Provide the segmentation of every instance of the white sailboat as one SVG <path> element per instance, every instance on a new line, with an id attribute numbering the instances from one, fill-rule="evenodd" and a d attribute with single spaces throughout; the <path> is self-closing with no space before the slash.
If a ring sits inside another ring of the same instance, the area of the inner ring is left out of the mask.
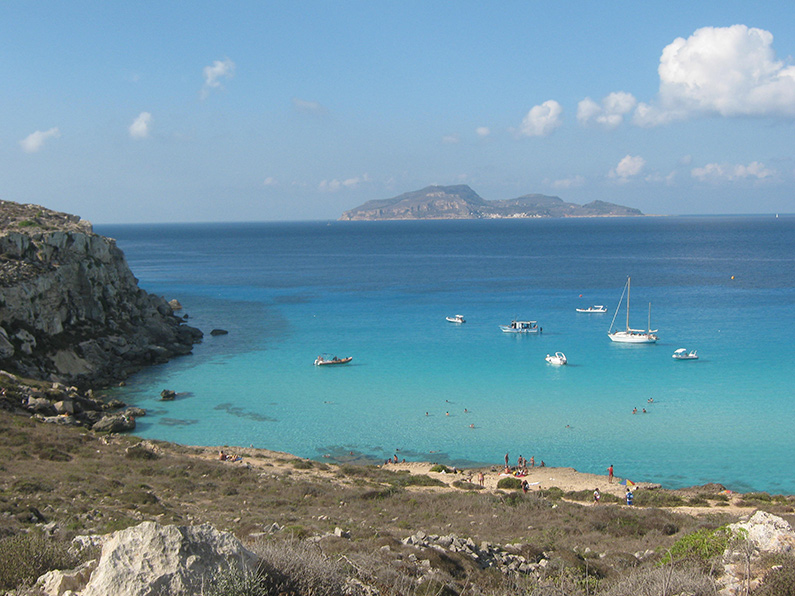
<path id="1" fill-rule="evenodd" d="M 616 309 L 608 334 L 611 341 L 619 343 L 647 344 L 657 342 L 658 338 L 656 334 L 657 330 L 651 330 L 650 325 L 650 302 L 649 305 L 649 314 L 647 330 L 632 329 L 629 324 L 630 294 L 630 278 L 629 276 L 617 308 Z M 614 323 L 624 297 L 625 292 L 627 296 L 627 305 L 626 326 L 626 330 L 620 330 L 612 331 Z"/>

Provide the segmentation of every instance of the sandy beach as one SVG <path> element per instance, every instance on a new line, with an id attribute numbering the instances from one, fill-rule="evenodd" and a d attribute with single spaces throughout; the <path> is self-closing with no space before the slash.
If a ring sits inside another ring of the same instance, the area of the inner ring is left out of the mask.
<path id="1" fill-rule="evenodd" d="M 580 472 L 570 467 L 527 467 L 526 475 L 516 477 L 529 483 L 529 492 L 545 491 L 555 486 L 565 492 L 593 491 L 597 488 L 602 495 L 610 494 L 624 500 L 627 484 L 622 484 L 623 478 L 615 475 L 611 483 L 606 472 L 602 475 Z M 253 448 L 223 447 L 197 447 L 205 459 L 219 459 L 220 452 L 243 457 L 239 462 L 229 461 L 229 465 L 245 465 L 274 474 L 306 475 L 315 478 L 323 478 L 333 483 L 339 481 L 333 468 L 324 470 L 316 466 L 306 469 L 296 468 L 294 463 L 301 458 L 285 453 Z M 379 464 L 379 468 L 394 472 L 407 472 L 414 475 L 425 475 L 440 481 L 447 486 L 411 486 L 406 490 L 431 491 L 462 490 L 452 485 L 457 481 L 468 481 L 477 484 L 481 471 L 484 475 L 483 482 L 484 490 L 498 491 L 498 483 L 502 478 L 513 476 L 504 473 L 504 468 L 496 466 L 479 467 L 453 472 L 437 472 L 431 471 L 437 464 L 429 462 L 402 462 Z M 752 513 L 756 508 L 739 506 L 743 494 L 726 490 L 728 499 L 723 510 L 739 514 Z M 674 508 L 678 512 L 696 515 L 714 513 L 714 507 L 679 506 Z M 663 489 L 660 484 L 648 482 L 630 483 L 633 492 Z M 694 495 L 700 492 L 697 486 L 690 489 L 678 489 L 677 493 Z M 591 506 L 592 502 L 588 500 L 583 505 Z"/>

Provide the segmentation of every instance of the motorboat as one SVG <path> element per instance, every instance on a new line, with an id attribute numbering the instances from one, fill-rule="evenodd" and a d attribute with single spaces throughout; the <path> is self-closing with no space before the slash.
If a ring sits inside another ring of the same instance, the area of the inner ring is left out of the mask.
<path id="1" fill-rule="evenodd" d="M 649 303 L 648 325 L 647 330 L 634 329 L 630 327 L 629 322 L 630 296 L 630 276 L 628 278 L 623 291 L 608 332 L 608 336 L 611 341 L 619 343 L 646 344 L 655 343 L 658 341 L 657 330 L 651 330 L 650 325 L 650 314 L 651 304 Z M 624 293 L 627 297 L 626 329 L 613 331 L 613 325 L 623 302 Z"/>
<path id="2" fill-rule="evenodd" d="M 466 322 L 462 314 L 457 314 L 457 315 L 445 317 L 447 321 L 453 323 L 462 324 Z"/>
<path id="3" fill-rule="evenodd" d="M 567 359 L 564 353 L 560 352 L 557 352 L 553 355 L 547 354 L 545 358 L 546 362 L 550 364 L 557 365 L 567 365 Z"/>
<path id="4" fill-rule="evenodd" d="M 500 328 L 504 333 L 517 333 L 536 334 L 541 332 L 542 328 L 538 326 L 537 321 L 527 321 L 513 320 L 510 325 L 501 325 Z"/>
<path id="5" fill-rule="evenodd" d="M 688 352 L 685 348 L 676 349 L 671 357 L 677 360 L 693 360 L 698 359 L 697 351 L 693 350 Z"/>
<path id="6" fill-rule="evenodd" d="M 607 313 L 607 308 L 602 305 L 593 305 L 586 308 L 576 308 L 576 312 L 581 313 Z"/>
<path id="7" fill-rule="evenodd" d="M 332 356 L 324 354 L 317 357 L 314 362 L 315 366 L 328 365 L 333 365 L 346 364 L 352 361 L 352 357 L 348 356 L 349 357 L 339 358 L 336 356 Z"/>

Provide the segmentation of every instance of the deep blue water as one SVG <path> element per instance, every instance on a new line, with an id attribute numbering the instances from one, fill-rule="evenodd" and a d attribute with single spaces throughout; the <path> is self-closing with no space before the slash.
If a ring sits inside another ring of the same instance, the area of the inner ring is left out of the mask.
<path id="1" fill-rule="evenodd" d="M 597 474 L 613 463 L 619 476 L 676 487 L 717 481 L 733 489 L 795 493 L 795 409 L 791 403 L 795 381 L 795 218 L 789 216 L 485 221 L 338 222 L 95 226 L 98 233 L 115 238 L 144 289 L 182 302 L 193 324 L 208 334 L 192 355 L 140 373 L 120 392 L 122 399 L 148 409 L 136 432 L 141 436 L 202 445 L 253 445 L 309 457 L 379 461 L 396 453 L 401 457 L 459 464 L 500 463 L 505 452 Z M 632 275 L 632 327 L 645 327 L 649 309 L 661 340 L 655 345 L 628 346 L 611 343 L 606 334 L 628 275 Z M 540 336 L 518 337 L 499 332 L 513 317 L 537 319 L 544 330 Z M 322 351 L 355 358 L 345 367 L 313 367 L 313 359 Z M 698 361 L 676 362 L 670 356 L 677 347 L 699 350 Z M 545 363 L 545 354 L 564 351 L 571 364 L 557 369 Z M 575 307 L 597 303 L 609 306 L 608 314 L 577 314 Z M 174 402 L 157 401 L 164 387 L 186 394 Z M 447 324 L 445 315 L 465 314 L 465 325 Z M 230 335 L 209 337 L 212 328 L 227 329 Z"/>

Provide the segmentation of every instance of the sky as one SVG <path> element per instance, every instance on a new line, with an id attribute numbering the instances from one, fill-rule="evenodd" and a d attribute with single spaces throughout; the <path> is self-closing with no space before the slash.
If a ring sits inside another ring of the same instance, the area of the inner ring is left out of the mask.
<path id="1" fill-rule="evenodd" d="M 790 0 L 627 1 L 371 1 L 103 1 L 3 0 L 0 9 L 0 200 L 37 204 L 78 215 L 95 223 L 130 223 L 314 220 L 333 219 L 368 200 L 389 198 L 430 185 L 467 184 L 486 200 L 508 199 L 536 192 L 580 204 L 599 199 L 638 208 L 649 215 L 795 213 L 795 14 Z"/>

